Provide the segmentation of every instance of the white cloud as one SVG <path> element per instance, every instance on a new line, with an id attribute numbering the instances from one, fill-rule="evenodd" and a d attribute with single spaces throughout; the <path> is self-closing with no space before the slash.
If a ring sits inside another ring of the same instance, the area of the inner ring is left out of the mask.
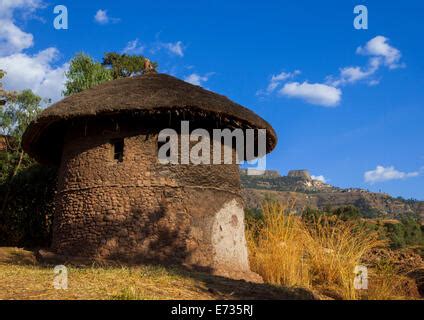
<path id="1" fill-rule="evenodd" d="M 106 10 L 103 10 L 99 9 L 96 13 L 94 17 L 95 21 L 99 23 L 100 24 L 107 24 L 109 22 L 109 18 Z"/>
<path id="2" fill-rule="evenodd" d="M 7 20 L 0 20 L 0 55 L 5 55 L 10 54 L 14 52 L 19 52 L 32 46 L 33 46 L 33 35 L 26 33 L 20 29 L 13 23 Z"/>
<path id="3" fill-rule="evenodd" d="M 184 49 L 185 49 L 182 42 L 180 41 L 178 41 L 174 43 L 170 42 L 158 42 L 156 45 L 156 49 L 155 47 L 152 51 L 154 52 L 157 51 L 161 49 L 165 49 L 169 53 L 176 56 L 183 57 L 184 55 Z"/>
<path id="4" fill-rule="evenodd" d="M 3 81 L 6 89 L 13 90 L 18 90 L 30 89 L 43 98 L 49 98 L 53 101 L 57 101 L 61 98 L 65 80 L 65 72 L 68 68 L 68 64 L 64 64 L 56 68 L 51 65 L 57 58 L 59 53 L 56 48 L 48 48 L 32 56 L 22 53 L 18 53 L 3 57 L 0 57 L 0 69 L 6 70 L 7 74 Z"/>
<path id="5" fill-rule="evenodd" d="M 256 95 L 260 96 L 261 95 L 268 95 L 274 92 L 277 87 L 283 82 L 289 79 L 293 78 L 301 73 L 299 70 L 296 70 L 292 72 L 284 72 L 284 71 L 276 75 L 272 75 L 269 83 L 266 89 L 264 90 L 258 90 L 256 94 Z"/>
<path id="6" fill-rule="evenodd" d="M 37 0 L 0 0 L 0 69 L 4 69 L 7 73 L 6 77 L 3 79 L 4 87 L 9 90 L 17 90 L 30 89 L 44 98 L 50 98 L 55 101 L 60 99 L 65 79 L 64 73 L 67 69 L 69 65 L 65 64 L 58 67 L 54 67 L 54 63 L 60 54 L 56 48 L 48 48 L 33 55 L 26 54 L 22 51 L 34 45 L 33 34 L 23 32 L 15 23 L 14 15 L 19 11 L 28 17 L 37 9 L 42 7 L 42 2 Z"/>
<path id="7" fill-rule="evenodd" d="M 120 19 L 116 18 L 109 17 L 107 10 L 105 10 L 99 9 L 96 13 L 94 17 L 94 20 L 98 23 L 104 25 L 110 23 L 116 23 L 120 21 Z"/>
<path id="8" fill-rule="evenodd" d="M 382 66 L 386 66 L 390 69 L 398 68 L 405 65 L 400 63 L 401 55 L 400 51 L 388 44 L 388 39 L 382 36 L 377 36 L 366 43 L 365 46 L 357 48 L 356 53 L 363 55 L 370 56 L 367 67 L 352 66 L 341 68 L 339 76 L 336 78 L 332 77 L 328 77 L 327 84 L 337 86 L 349 84 L 353 84 L 359 81 L 366 81 L 371 86 L 379 85 L 379 80 L 372 78 L 380 68 Z"/>
<path id="9" fill-rule="evenodd" d="M 348 84 L 352 84 L 359 81 L 367 79 L 373 75 L 377 70 L 378 66 L 371 65 L 365 70 L 360 67 L 347 67 L 340 69 L 340 75 L 338 79 L 333 79 L 329 76 L 327 83 L 333 86 L 338 86 Z M 378 84 L 373 80 L 369 80 L 369 84 L 373 85 Z"/>
<path id="10" fill-rule="evenodd" d="M 158 41 L 151 44 L 142 44 L 138 39 L 134 39 L 136 40 L 129 41 L 126 46 L 122 51 L 124 53 L 140 54 L 144 52 L 148 48 L 151 54 L 155 54 L 162 50 L 163 50 L 172 55 L 180 57 L 183 57 L 185 48 L 182 41 L 170 42 L 164 42 Z"/>
<path id="11" fill-rule="evenodd" d="M 207 74 L 202 76 L 196 73 L 193 73 L 184 78 L 184 82 L 185 81 L 192 84 L 200 86 L 205 82 L 208 81 L 209 77 L 210 77 L 211 73 Z"/>
<path id="12" fill-rule="evenodd" d="M 278 82 L 286 80 L 294 77 L 295 76 L 300 74 L 301 72 L 298 70 L 293 71 L 295 72 L 281 72 L 280 74 L 274 75 L 271 78 L 271 82 Z"/>
<path id="13" fill-rule="evenodd" d="M 366 45 L 362 47 L 358 47 L 356 51 L 358 54 L 370 56 L 380 58 L 382 58 L 385 65 L 392 69 L 402 66 L 399 62 L 401 58 L 401 52 L 397 48 L 393 47 L 388 44 L 389 39 L 383 36 L 377 36 L 372 39 L 368 41 Z"/>
<path id="14" fill-rule="evenodd" d="M 359 67 L 346 67 L 341 70 L 341 74 L 343 79 L 344 79 L 348 82 L 355 82 L 359 80 L 363 79 L 369 76 L 370 72 L 368 71 L 364 71 Z"/>
<path id="15" fill-rule="evenodd" d="M 394 166 L 385 167 L 380 165 L 378 165 L 375 170 L 368 171 L 364 173 L 364 178 L 365 182 L 373 184 L 374 183 L 378 182 L 382 182 L 392 180 L 396 180 L 405 179 L 418 176 L 419 172 L 418 171 L 414 172 L 407 173 L 396 170 Z"/>
<path id="16" fill-rule="evenodd" d="M 322 181 L 320 182 L 325 183 L 327 182 L 326 178 L 322 175 L 316 176 L 312 175 L 311 177 L 313 180 Z"/>
<path id="17" fill-rule="evenodd" d="M 362 67 L 358 66 L 349 66 L 340 68 L 338 76 L 327 76 L 324 83 L 319 83 L 311 84 L 306 81 L 302 83 L 296 82 L 286 83 L 282 88 L 277 91 L 280 95 L 291 97 L 299 98 L 313 104 L 329 107 L 337 106 L 341 100 L 342 92 L 339 87 L 350 84 L 353 84 L 361 81 L 366 83 L 370 86 L 375 86 L 379 84 L 380 80 L 376 75 L 377 71 L 384 66 L 393 69 L 406 66 L 401 61 L 401 54 L 400 50 L 388 44 L 389 39 L 383 36 L 376 36 L 364 45 L 357 48 L 356 53 L 362 55 L 369 56 L 367 65 Z M 286 81 L 300 74 L 299 70 L 290 73 L 282 72 L 271 77 L 267 87 L 256 92 L 257 96 L 269 95 L 276 91 L 279 86 Z"/>
<path id="18" fill-rule="evenodd" d="M 33 38 L 32 34 L 26 33 L 16 25 L 13 15 L 15 11 L 19 11 L 28 16 L 38 8 L 42 6 L 41 0 L 0 0 L 0 55 L 7 55 L 24 50 L 33 46 Z"/>
<path id="19" fill-rule="evenodd" d="M 293 98 L 298 98 L 303 100 L 309 103 L 326 107 L 334 107 L 338 105 L 341 100 L 342 92 L 340 89 L 324 84 L 317 83 L 311 84 L 307 82 L 304 82 L 301 84 L 297 82 L 294 82 L 285 84 L 283 88 L 279 92 L 280 95 L 282 95 Z"/>
<path id="20" fill-rule="evenodd" d="M 373 79 L 369 81 L 368 84 L 370 86 L 375 86 L 379 84 L 380 82 L 380 80 L 378 79 Z"/>
<path id="21" fill-rule="evenodd" d="M 4 18 L 11 19 L 13 15 L 13 14 L 16 10 L 20 10 L 24 13 L 31 13 L 42 6 L 43 5 L 41 0 L 1 0 L 0 3 L 0 18 Z"/>
<path id="22" fill-rule="evenodd" d="M 141 54 L 144 52 L 145 48 L 144 46 L 140 44 L 138 39 L 135 39 L 135 40 L 128 42 L 126 46 L 122 51 L 123 53 L 130 54 Z"/>
<path id="23" fill-rule="evenodd" d="M 183 51 L 184 49 L 181 41 L 177 41 L 176 43 L 168 43 L 167 46 L 168 50 L 172 53 L 173 53 L 178 56 L 183 57 L 184 53 Z"/>

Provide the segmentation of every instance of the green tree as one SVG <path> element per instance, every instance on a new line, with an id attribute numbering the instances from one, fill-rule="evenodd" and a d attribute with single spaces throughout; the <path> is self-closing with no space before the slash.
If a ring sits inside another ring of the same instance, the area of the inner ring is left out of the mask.
<path id="1" fill-rule="evenodd" d="M 342 220 L 346 221 L 349 220 L 353 220 L 358 219 L 361 217 L 361 213 L 358 208 L 352 205 L 349 205 L 345 206 L 339 207 L 333 210 L 332 214 L 335 215 Z"/>
<path id="2" fill-rule="evenodd" d="M 41 106 L 42 99 L 30 90 L 24 90 L 12 99 L 8 100 L 6 104 L 0 109 L 0 132 L 6 139 L 10 145 L 7 152 L 2 153 L 0 159 L 0 183 L 11 183 L 15 177 L 22 168 L 27 167 L 33 163 L 31 159 L 25 154 L 21 146 L 22 135 L 29 124 L 41 111 Z M 3 198 L 2 213 L 9 198 L 10 189 L 7 189 Z"/>
<path id="3" fill-rule="evenodd" d="M 121 54 L 114 52 L 110 52 L 105 54 L 103 60 L 102 65 L 109 70 L 111 70 L 113 78 L 115 79 L 143 74 L 146 70 L 145 69 L 147 59 L 141 55 L 131 55 Z M 158 67 L 156 62 L 151 62 L 152 66 L 154 70 Z"/>
<path id="4" fill-rule="evenodd" d="M 387 237 L 389 239 L 391 248 L 395 249 L 404 247 L 406 245 L 405 236 L 405 232 L 403 224 L 399 223 L 385 223 L 384 227 L 386 231 Z"/>
<path id="5" fill-rule="evenodd" d="M 404 228 L 404 235 L 405 241 L 407 245 L 420 245 L 424 244 L 424 238 L 421 226 L 419 222 L 415 219 L 411 217 L 404 217 L 404 218 L 400 220 Z"/>
<path id="6" fill-rule="evenodd" d="M 78 53 L 71 61 L 69 70 L 66 74 L 67 80 L 63 94 L 67 96 L 77 93 L 90 88 L 104 82 L 109 81 L 113 79 L 111 71 L 103 67 L 101 63 L 95 62 L 89 55 L 82 53 Z"/>
<path id="7" fill-rule="evenodd" d="M 33 93 L 31 90 L 24 90 L 8 101 L 0 110 L 0 128 L 1 134 L 11 136 L 19 143 L 24 132 L 31 121 L 38 115 L 41 110 L 41 106 L 42 98 Z"/>
<path id="8" fill-rule="evenodd" d="M 41 105 L 44 101 L 30 90 L 25 90 L 19 93 L 3 90 L 0 82 L 0 98 L 3 102 L 0 106 L 0 133 L 7 145 L 7 149 L 0 154 L 0 246 L 47 245 L 50 238 L 51 220 L 53 209 L 53 198 L 56 175 L 54 168 L 46 168 L 36 164 L 23 150 L 21 146 L 22 135 L 31 121 L 41 112 Z M 0 71 L 0 80 L 6 72 Z"/>
<path id="9" fill-rule="evenodd" d="M 0 106 L 1 106 L 5 105 L 6 101 L 6 92 L 3 88 L 3 86 L 1 82 L 0 83 Z M 5 72 L 4 71 L 0 69 L 0 80 L 5 76 Z"/>
<path id="10" fill-rule="evenodd" d="M 5 105 L 7 101 L 14 98 L 16 93 L 12 91 L 8 91 L 4 89 L 3 90 L 3 85 L 1 81 L 4 77 L 6 74 L 6 72 L 5 71 L 0 69 L 0 107 Z"/>

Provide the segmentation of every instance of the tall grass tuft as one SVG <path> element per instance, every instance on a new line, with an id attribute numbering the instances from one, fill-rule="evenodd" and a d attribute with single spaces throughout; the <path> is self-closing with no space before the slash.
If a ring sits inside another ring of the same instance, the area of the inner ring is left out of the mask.
<path id="1" fill-rule="evenodd" d="M 382 261 L 373 268 L 370 274 L 369 287 L 363 294 L 363 298 L 370 300 L 401 300 L 406 298 L 409 299 L 420 299 L 420 295 L 416 283 L 412 278 L 407 276 L 408 272 L 414 269 L 407 271 L 387 261 Z"/>
<path id="2" fill-rule="evenodd" d="M 354 288 L 355 268 L 360 265 L 363 257 L 374 248 L 384 245 L 385 243 L 379 239 L 378 234 L 367 229 L 362 225 L 355 222 L 343 221 L 333 217 L 322 216 L 307 225 L 307 237 L 305 238 L 308 258 L 311 269 L 311 281 L 317 286 L 333 292 L 344 299 L 357 299 L 359 295 L 357 290 Z"/>
<path id="3" fill-rule="evenodd" d="M 297 217 L 291 214 L 289 206 L 281 203 L 268 201 L 263 204 L 263 215 L 262 219 L 248 221 L 246 233 L 250 256 L 250 260 L 251 268 L 263 277 L 264 281 L 268 283 L 289 286 L 297 286 L 310 287 L 310 276 L 309 265 L 305 262 L 306 246 L 305 240 L 306 231 L 302 221 Z"/>
<path id="4" fill-rule="evenodd" d="M 250 256 L 251 268 L 263 277 L 264 281 L 269 283 L 287 286 L 300 286 L 328 293 L 329 291 L 335 297 L 343 299 L 359 299 L 359 293 L 354 287 L 354 268 L 361 264 L 362 257 L 371 250 L 383 244 L 379 239 L 377 234 L 370 231 L 357 223 L 341 221 L 334 217 L 323 217 L 307 220 L 292 213 L 293 205 L 269 201 L 263 204 L 262 209 L 263 215 L 262 219 L 249 220 L 247 224 L 247 238 Z"/>

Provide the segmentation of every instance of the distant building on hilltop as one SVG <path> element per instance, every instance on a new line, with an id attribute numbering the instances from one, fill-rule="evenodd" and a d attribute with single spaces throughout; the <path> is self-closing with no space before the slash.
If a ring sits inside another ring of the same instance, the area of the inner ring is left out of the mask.
<path id="1" fill-rule="evenodd" d="M 281 177 L 280 173 L 276 170 L 267 170 L 263 171 L 254 169 L 240 169 L 240 174 L 245 175 L 257 175 L 263 177 L 271 177 L 275 178 L 277 177 Z"/>
<path id="2" fill-rule="evenodd" d="M 291 177 L 301 178 L 307 180 L 312 180 L 311 176 L 308 170 L 291 170 L 288 172 L 288 176 Z"/>

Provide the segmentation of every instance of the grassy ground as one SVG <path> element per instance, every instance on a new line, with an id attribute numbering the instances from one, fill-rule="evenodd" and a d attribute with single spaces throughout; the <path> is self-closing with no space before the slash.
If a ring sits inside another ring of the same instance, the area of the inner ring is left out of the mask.
<path id="1" fill-rule="evenodd" d="M 68 267 L 68 290 L 56 290 L 53 286 L 54 275 L 52 266 L 47 266 L 38 264 L 32 252 L 15 248 L 0 248 L 0 299 L 98 299 L 200 299 L 310 299 L 314 297 L 310 292 L 302 289 L 292 289 L 269 285 L 248 283 L 243 281 L 237 281 L 176 268 L 166 268 L 158 266 L 118 267 L 98 267 L 94 266 L 84 268 Z"/>

